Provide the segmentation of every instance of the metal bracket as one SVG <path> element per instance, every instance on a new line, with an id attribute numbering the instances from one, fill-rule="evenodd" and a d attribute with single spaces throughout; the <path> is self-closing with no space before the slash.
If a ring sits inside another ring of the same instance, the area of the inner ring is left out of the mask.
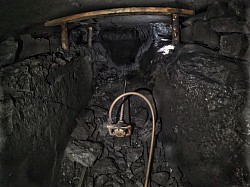
<path id="1" fill-rule="evenodd" d="M 110 135 L 113 136 L 117 136 L 115 137 L 122 138 L 127 136 L 131 136 L 133 127 L 131 124 L 124 124 L 124 122 L 123 121 L 119 121 L 117 124 L 113 124 L 107 125 L 108 130 Z"/>

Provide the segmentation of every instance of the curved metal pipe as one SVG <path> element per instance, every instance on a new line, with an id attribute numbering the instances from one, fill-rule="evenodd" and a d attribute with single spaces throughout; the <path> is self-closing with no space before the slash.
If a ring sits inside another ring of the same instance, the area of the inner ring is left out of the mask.
<path id="1" fill-rule="evenodd" d="M 126 96 L 133 95 L 137 96 L 143 99 L 148 105 L 150 109 L 152 116 L 152 134 L 150 147 L 149 158 L 147 165 L 146 176 L 145 175 L 144 187 L 148 187 L 150 171 L 151 167 L 152 159 L 153 155 L 153 151 L 155 138 L 155 114 L 152 105 L 148 99 L 143 95 L 139 93 L 135 92 L 128 92 L 119 96 L 114 100 L 109 109 L 109 116 L 108 121 L 111 125 L 112 123 L 112 112 L 115 105 L 118 101 Z"/>

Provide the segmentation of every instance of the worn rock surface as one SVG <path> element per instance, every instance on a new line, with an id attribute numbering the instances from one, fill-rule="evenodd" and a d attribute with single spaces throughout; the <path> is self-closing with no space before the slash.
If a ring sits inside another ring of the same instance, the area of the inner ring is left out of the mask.
<path id="1" fill-rule="evenodd" d="M 220 186 L 225 184 L 236 185 L 242 185 L 247 180 L 248 170 L 246 169 L 245 154 L 246 137 L 243 133 L 247 127 L 241 120 L 241 116 L 245 105 L 247 101 L 247 79 L 248 75 L 243 64 L 236 63 L 222 59 L 217 57 L 216 53 L 212 51 L 197 45 L 185 45 L 178 53 L 176 59 L 167 65 L 160 65 L 156 76 L 154 92 L 160 115 L 164 124 L 161 138 L 169 160 L 173 160 L 177 159 L 178 165 L 193 186 Z M 238 171 L 241 171 L 239 175 Z"/>
<path id="2" fill-rule="evenodd" d="M 217 32 L 224 33 L 242 33 L 243 31 L 243 23 L 241 23 L 238 19 L 233 17 L 228 17 L 230 18 L 219 18 L 210 20 L 211 26 L 212 29 Z"/>
<path id="3" fill-rule="evenodd" d="M 208 20 L 211 19 L 221 17 L 226 17 L 224 16 L 228 15 L 228 13 L 227 4 L 223 2 L 215 1 L 212 5 L 208 6 L 205 18 Z"/>
<path id="4" fill-rule="evenodd" d="M 18 42 L 13 38 L 8 38 L 8 39 L 1 42 L 0 45 L 0 67 L 4 65 L 8 65 L 13 63 L 16 57 L 16 53 L 18 48 Z"/>
<path id="5" fill-rule="evenodd" d="M 230 35 L 225 35 L 221 36 L 220 41 L 220 49 L 219 53 L 226 56 L 230 57 L 234 57 L 238 58 L 243 56 L 245 53 L 249 44 L 248 45 L 248 40 L 245 35 L 241 34 L 228 34 Z"/>
<path id="6" fill-rule="evenodd" d="M 14 65 L 5 67 L 0 69 L 1 87 L 2 92 L 0 105 L 1 111 L 0 117 L 1 123 L 1 141 L 0 166 L 1 186 L 5 187 L 18 186 L 50 186 L 57 181 L 56 177 L 64 151 L 69 139 L 72 130 L 75 126 L 74 120 L 80 111 L 84 109 L 91 94 L 92 86 L 92 69 L 89 60 L 83 57 L 78 56 L 72 52 L 73 58 L 71 62 L 67 61 L 62 58 L 63 54 L 59 54 L 39 56 L 15 63 Z"/>
<path id="7" fill-rule="evenodd" d="M 76 140 L 69 143 L 65 151 L 65 156 L 69 158 L 72 162 L 76 162 L 86 167 L 89 167 L 93 165 L 97 158 L 101 156 L 102 152 L 102 145 L 97 143 L 93 143 L 86 141 L 82 141 L 80 142 Z"/>
<path id="8" fill-rule="evenodd" d="M 213 31 L 210 26 L 208 22 L 204 21 L 199 21 L 194 24 L 193 31 L 193 37 L 194 41 L 205 44 L 212 48 L 218 48 L 219 46 L 219 38 L 216 32 Z"/>

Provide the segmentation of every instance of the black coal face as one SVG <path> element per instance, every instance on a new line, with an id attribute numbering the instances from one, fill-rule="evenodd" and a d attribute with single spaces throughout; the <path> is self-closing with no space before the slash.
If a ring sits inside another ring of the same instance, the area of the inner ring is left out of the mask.
<path id="1" fill-rule="evenodd" d="M 138 34 L 135 29 L 131 28 L 110 28 L 103 30 L 103 31 L 101 35 L 102 43 L 104 47 L 108 52 L 109 53 L 112 60 L 114 63 L 122 65 L 126 64 L 130 64 L 134 62 L 140 46 L 140 42 L 138 36 Z"/>
<path id="2" fill-rule="evenodd" d="M 122 139 L 111 137 L 107 131 L 107 113 L 110 105 L 117 96 L 123 93 L 123 84 L 127 81 L 127 91 L 138 91 L 148 97 L 155 104 L 157 117 L 155 150 L 151 175 L 151 183 L 152 187 L 169 186 L 216 186 L 249 186 L 250 151 L 249 144 L 250 105 L 249 100 L 249 63 L 241 60 L 248 60 L 247 37 L 243 28 L 241 5 L 233 0 L 229 4 L 214 3 L 205 12 L 185 20 L 181 26 L 182 44 L 174 47 L 171 43 L 171 25 L 160 22 L 140 25 L 107 26 L 93 25 L 93 45 L 88 49 L 88 27 L 83 23 L 70 28 L 69 32 L 70 52 L 60 48 L 60 33 L 52 33 L 35 37 L 27 34 L 16 38 L 9 38 L 0 43 L 0 186 L 7 187 L 25 186 L 32 187 L 63 186 L 68 187 L 77 186 L 83 178 L 83 186 L 107 187 L 112 186 L 126 186 L 130 187 L 143 186 L 152 126 L 152 117 L 147 106 L 140 98 L 132 97 L 125 105 L 124 122 L 134 124 L 133 136 Z M 120 106 L 116 106 L 113 115 L 118 117 Z"/>

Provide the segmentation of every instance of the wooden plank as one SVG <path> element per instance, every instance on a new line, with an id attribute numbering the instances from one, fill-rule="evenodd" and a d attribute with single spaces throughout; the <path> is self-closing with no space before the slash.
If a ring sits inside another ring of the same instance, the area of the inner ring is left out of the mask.
<path id="1" fill-rule="evenodd" d="M 67 23 L 61 23 L 61 29 L 62 27 L 61 36 L 62 48 L 65 50 L 69 50 L 69 46 L 68 35 Z"/>
<path id="2" fill-rule="evenodd" d="M 180 33 L 180 29 L 179 26 L 180 28 L 179 19 L 179 14 L 172 14 L 172 42 L 174 46 L 178 45 L 180 42 L 180 35 L 179 31 Z"/>
<path id="3" fill-rule="evenodd" d="M 137 14 L 158 14 L 163 15 L 176 14 L 180 14 L 180 16 L 191 15 L 195 14 L 193 10 L 163 7 L 131 7 L 129 8 L 118 8 L 102 10 L 87 12 L 77 14 L 60 18 L 49 21 L 45 23 L 45 26 L 56 26 L 61 24 L 62 23 L 67 23 L 90 19 L 102 16 L 109 16 L 107 15 L 113 16 L 118 15 Z"/>

